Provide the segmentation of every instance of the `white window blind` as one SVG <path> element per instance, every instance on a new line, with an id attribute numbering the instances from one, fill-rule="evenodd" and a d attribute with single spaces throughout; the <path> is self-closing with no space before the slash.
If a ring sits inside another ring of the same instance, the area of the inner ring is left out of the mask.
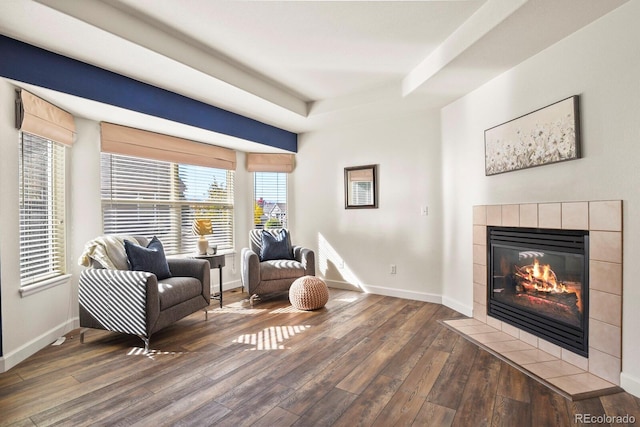
<path id="1" fill-rule="evenodd" d="M 192 234 L 192 225 L 194 218 L 204 218 L 212 220 L 212 234 L 206 237 L 211 244 L 217 244 L 218 250 L 233 249 L 233 223 L 234 171 L 200 166 L 187 165 L 107 153 L 102 152 L 101 157 L 101 194 L 103 206 L 103 226 L 105 234 L 118 234 L 139 235 L 148 237 L 157 236 L 162 242 L 166 254 L 191 253 L 196 250 L 198 236 Z"/>
<path id="2" fill-rule="evenodd" d="M 21 131 L 19 163 L 20 249 L 20 268 L 21 286 L 29 285 L 63 275 L 66 271 L 65 248 L 65 150 L 64 145 Z"/>
<path id="3" fill-rule="evenodd" d="M 288 174 L 280 172 L 254 172 L 254 228 L 288 228 L 287 205 L 287 180 Z"/>
<path id="4" fill-rule="evenodd" d="M 356 205 L 369 205 L 373 204 L 372 195 L 373 195 L 372 182 L 358 181 L 352 181 L 351 184 L 352 203 Z"/>

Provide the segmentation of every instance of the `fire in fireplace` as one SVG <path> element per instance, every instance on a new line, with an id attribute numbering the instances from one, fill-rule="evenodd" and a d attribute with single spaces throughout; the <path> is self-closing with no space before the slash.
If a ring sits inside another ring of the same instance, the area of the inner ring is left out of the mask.
<path id="1" fill-rule="evenodd" d="M 588 355 L 588 231 L 497 227 L 488 227 L 488 282 L 487 309 L 489 315 L 584 356 Z"/>

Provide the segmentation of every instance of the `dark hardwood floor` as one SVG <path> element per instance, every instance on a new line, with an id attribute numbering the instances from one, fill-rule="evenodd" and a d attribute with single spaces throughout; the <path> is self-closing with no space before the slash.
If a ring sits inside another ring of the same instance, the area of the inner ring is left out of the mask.
<path id="1" fill-rule="evenodd" d="M 61 346 L 49 346 L 0 376 L 0 425 L 22 426 L 81 425 L 154 426 L 235 426 L 406 426 L 562 426 L 577 425 L 575 414 L 618 416 L 632 415 L 640 425 L 640 400 L 625 392 L 572 403 L 439 324 L 438 320 L 461 316 L 444 306 L 395 298 L 332 289 L 329 304 L 318 312 L 293 311 L 285 294 L 250 307 L 240 292 L 225 292 L 225 308 L 219 309 L 217 300 L 212 303 L 208 322 L 199 312 L 151 337 L 152 352 L 144 355 L 139 338 L 96 330 L 87 331 L 85 344 L 79 344 L 78 330 L 71 332 Z"/>

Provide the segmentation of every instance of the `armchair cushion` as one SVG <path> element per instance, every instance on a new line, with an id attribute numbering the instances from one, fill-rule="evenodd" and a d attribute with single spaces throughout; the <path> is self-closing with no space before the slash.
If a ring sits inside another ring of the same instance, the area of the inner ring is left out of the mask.
<path id="1" fill-rule="evenodd" d="M 162 245 L 158 238 L 154 236 L 146 248 L 136 244 L 128 240 L 124 240 L 124 245 L 127 255 L 128 260 L 131 266 L 131 270 L 151 272 L 157 276 L 158 280 L 162 280 L 171 277 L 171 273 L 167 261 Z"/>
<path id="2" fill-rule="evenodd" d="M 293 260 L 271 260 L 260 263 L 260 280 L 264 281 L 286 279 L 294 279 L 305 275 L 305 270 L 301 262 Z"/>
<path id="3" fill-rule="evenodd" d="M 286 229 L 281 229 L 277 236 L 271 233 L 263 230 L 262 235 L 262 245 L 260 251 L 260 261 L 279 260 L 284 259 L 289 260 L 293 259 L 293 253 L 288 232 Z"/>
<path id="4" fill-rule="evenodd" d="M 160 304 L 160 310 L 162 311 L 173 306 L 189 300 L 203 293 L 203 285 L 198 279 L 191 277 L 171 277 L 158 282 L 158 293 Z"/>

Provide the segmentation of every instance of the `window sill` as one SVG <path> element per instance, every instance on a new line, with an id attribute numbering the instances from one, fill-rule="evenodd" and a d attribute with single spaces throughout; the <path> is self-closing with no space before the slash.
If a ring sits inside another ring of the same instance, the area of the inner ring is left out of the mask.
<path id="1" fill-rule="evenodd" d="M 71 274 L 65 274 L 67 275 L 58 276 L 54 278 L 28 285 L 22 286 L 21 285 L 20 292 L 22 298 L 38 293 L 47 289 L 55 287 L 69 282 L 70 277 L 71 279 Z"/>

